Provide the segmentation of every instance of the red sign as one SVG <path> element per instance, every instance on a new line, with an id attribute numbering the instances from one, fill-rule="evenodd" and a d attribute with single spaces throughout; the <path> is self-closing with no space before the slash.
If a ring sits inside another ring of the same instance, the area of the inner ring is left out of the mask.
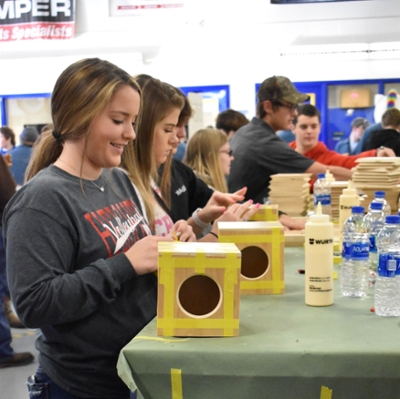
<path id="1" fill-rule="evenodd" d="M 41 1 L 35 0 L 25 0 L 21 1 L 5 0 L 0 0 L 0 42 L 24 40 L 45 39 L 70 39 L 74 37 L 75 29 L 75 1 L 68 1 L 46 0 Z"/>

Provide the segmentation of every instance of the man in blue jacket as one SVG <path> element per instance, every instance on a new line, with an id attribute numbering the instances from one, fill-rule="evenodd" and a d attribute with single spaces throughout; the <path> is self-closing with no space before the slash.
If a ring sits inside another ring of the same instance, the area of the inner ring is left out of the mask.
<path id="1" fill-rule="evenodd" d="M 361 117 L 357 117 L 352 121 L 351 126 L 352 130 L 348 138 L 340 141 L 336 144 L 335 151 L 341 154 L 348 155 L 353 155 L 357 154 L 361 152 L 361 147 L 359 150 L 360 144 L 360 140 L 361 140 L 366 128 L 370 125 L 367 119 Z"/>
<path id="2" fill-rule="evenodd" d="M 32 147 L 39 135 L 38 131 L 35 127 L 29 126 L 25 127 L 20 135 L 20 140 L 21 144 L 17 146 L 8 153 L 11 155 L 11 160 L 12 164 L 10 168 L 14 178 L 18 185 L 22 186 L 24 182 L 24 177 L 31 155 L 32 151 Z"/>

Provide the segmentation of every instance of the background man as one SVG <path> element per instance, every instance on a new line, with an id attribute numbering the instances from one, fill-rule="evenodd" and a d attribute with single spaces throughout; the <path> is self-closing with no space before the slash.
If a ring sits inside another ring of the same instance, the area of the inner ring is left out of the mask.
<path id="1" fill-rule="evenodd" d="M 35 142 L 38 138 L 39 134 L 38 130 L 35 127 L 29 126 L 25 127 L 20 135 L 20 140 L 21 144 L 17 146 L 12 150 L 10 152 L 12 164 L 10 168 L 14 178 L 18 185 L 22 186 L 24 182 L 24 175 L 30 159 L 32 151 L 32 147 Z"/>
<path id="2" fill-rule="evenodd" d="M 358 165 L 356 159 L 364 157 L 387 156 L 395 156 L 394 152 L 389 148 L 366 151 L 356 155 L 349 156 L 340 154 L 327 148 L 325 144 L 319 141 L 319 137 L 321 128 L 320 112 L 316 107 L 310 104 L 302 104 L 297 109 L 298 115 L 293 119 L 292 130 L 295 135 L 295 140 L 289 144 L 295 151 L 309 158 L 327 165 L 332 165 L 341 166 L 350 169 Z"/>
<path id="3" fill-rule="evenodd" d="M 292 83 L 287 77 L 279 76 L 274 76 L 263 81 L 257 94 L 258 99 L 257 108 L 257 117 L 253 118 L 250 123 L 239 129 L 230 140 L 230 145 L 235 157 L 231 165 L 231 171 L 228 179 L 229 191 L 233 192 L 244 186 L 248 187 L 246 198 L 262 203 L 264 198 L 268 197 L 269 190 L 270 176 L 279 173 L 312 173 L 312 178 L 316 179 L 318 174 L 327 172 L 327 166 L 303 156 L 292 149 L 274 133 L 278 130 L 289 130 L 293 118 L 297 115 L 296 106 L 310 98 L 305 94 L 298 92 Z M 328 169 L 339 180 L 351 180 L 351 170 L 333 166 Z"/>
<path id="4" fill-rule="evenodd" d="M 382 129 L 371 132 L 367 141 L 364 145 L 365 150 L 377 148 L 381 146 L 385 146 L 391 148 L 394 152 L 396 156 L 400 156 L 400 110 L 396 108 L 387 109 L 382 116 Z"/>
<path id="5" fill-rule="evenodd" d="M 228 109 L 219 113 L 216 119 L 216 128 L 224 132 L 228 137 L 229 140 L 239 128 L 249 123 L 249 120 L 240 112 L 236 111 L 232 109 Z"/>
<path id="6" fill-rule="evenodd" d="M 357 117 L 352 121 L 351 126 L 352 130 L 348 138 L 338 142 L 335 147 L 335 151 L 342 154 L 350 155 L 354 155 L 360 152 L 359 147 L 360 141 L 366 129 L 369 125 L 369 123 L 367 119 L 361 117 Z"/>

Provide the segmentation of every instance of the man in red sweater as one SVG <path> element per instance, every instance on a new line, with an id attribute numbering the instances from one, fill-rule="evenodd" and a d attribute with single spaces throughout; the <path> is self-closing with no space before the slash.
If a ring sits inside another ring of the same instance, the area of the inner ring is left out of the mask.
<path id="1" fill-rule="evenodd" d="M 396 156 L 392 149 L 380 147 L 382 148 L 361 152 L 360 154 L 349 156 L 340 154 L 334 151 L 329 150 L 324 143 L 318 141 L 321 129 L 320 112 L 316 107 L 310 104 L 302 104 L 297 109 L 297 116 L 293 120 L 292 130 L 296 137 L 296 141 L 289 143 L 290 147 L 299 153 L 309 158 L 326 165 L 340 166 L 349 169 L 357 166 L 356 159 L 364 157 L 373 157 L 377 156 L 390 157 Z"/>

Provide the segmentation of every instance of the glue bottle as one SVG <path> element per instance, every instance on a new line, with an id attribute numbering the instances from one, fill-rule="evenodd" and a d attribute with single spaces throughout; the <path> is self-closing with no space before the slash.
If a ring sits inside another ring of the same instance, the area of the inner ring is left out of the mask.
<path id="1" fill-rule="evenodd" d="M 353 185 L 351 180 L 349 180 L 347 189 L 343 189 L 342 193 L 339 197 L 339 230 L 341 234 L 342 232 L 343 226 L 345 222 L 351 215 L 351 210 L 353 206 L 360 206 L 360 198 L 356 190 Z"/>
<path id="2" fill-rule="evenodd" d="M 334 235 L 333 230 L 333 224 L 329 219 L 329 215 L 322 214 L 322 210 L 321 203 L 318 203 L 316 213 L 310 216 L 309 220 L 305 225 L 305 303 L 310 306 L 328 306 L 333 304 L 333 239 Z"/>

